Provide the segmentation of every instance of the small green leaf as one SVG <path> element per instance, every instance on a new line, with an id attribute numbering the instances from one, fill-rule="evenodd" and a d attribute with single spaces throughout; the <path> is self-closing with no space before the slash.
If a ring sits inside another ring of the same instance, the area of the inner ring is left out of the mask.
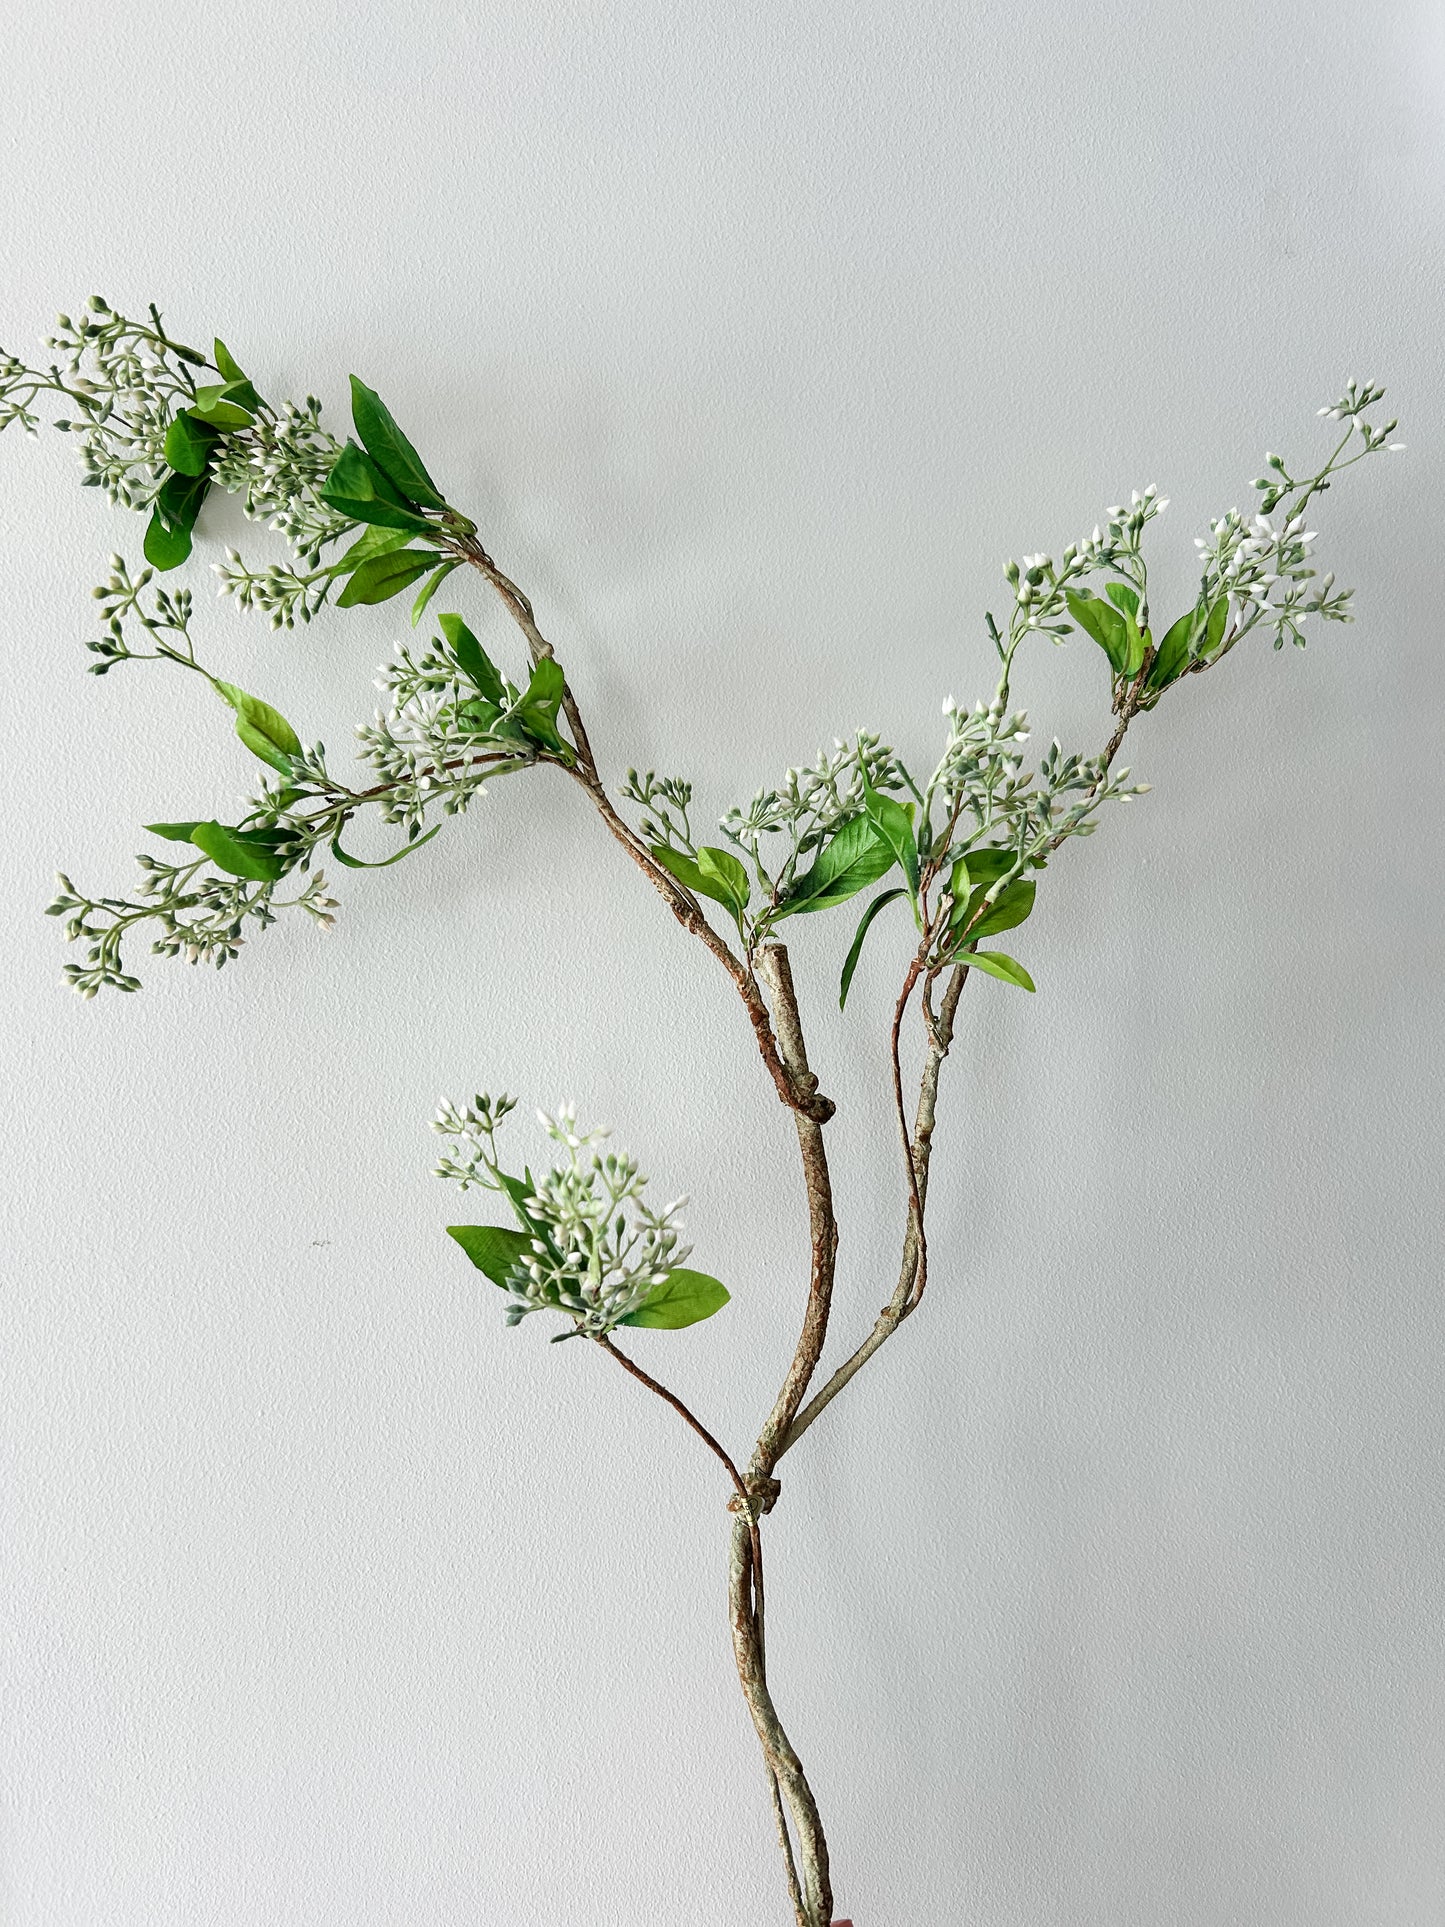
<path id="1" fill-rule="evenodd" d="M 556 727 L 557 714 L 565 691 L 565 677 L 560 665 L 553 658 L 544 657 L 535 665 L 526 691 L 514 711 L 514 719 L 532 736 L 546 747 L 570 759 L 572 752 Z"/>
<path id="2" fill-rule="evenodd" d="M 979 921 L 966 929 L 969 942 L 1015 927 L 1027 919 L 1034 907 L 1037 886 L 1032 880 L 1018 879 L 1006 887 L 986 910 Z M 969 901 L 969 914 L 976 914 L 982 907 L 986 890 L 981 890 Z"/>
<path id="3" fill-rule="evenodd" d="M 1212 654 L 1219 646 L 1223 637 L 1228 615 L 1229 596 L 1222 596 L 1210 608 L 1202 654 Z"/>
<path id="4" fill-rule="evenodd" d="M 159 571 L 165 572 L 177 567 L 188 559 L 192 550 L 192 536 L 189 528 L 173 530 L 166 526 L 158 509 L 153 509 L 143 544 L 143 552 L 146 560 Z"/>
<path id="5" fill-rule="evenodd" d="M 364 560 L 353 573 L 337 600 L 337 606 L 343 608 L 383 602 L 398 595 L 413 582 L 436 567 L 436 558 L 434 554 L 408 548 L 402 548 Z"/>
<path id="6" fill-rule="evenodd" d="M 348 441 L 332 466 L 321 492 L 323 500 L 354 521 L 417 532 L 431 532 L 432 526 L 402 495 L 376 462 L 353 441 Z"/>
<path id="7" fill-rule="evenodd" d="M 1106 584 L 1105 592 L 1111 602 L 1127 616 L 1131 622 L 1137 622 L 1139 599 L 1137 592 L 1130 586 L 1122 583 L 1115 582 Z"/>
<path id="8" fill-rule="evenodd" d="M 436 592 L 448 575 L 461 565 L 460 561 L 454 559 L 443 563 L 423 586 L 413 604 L 411 619 L 411 624 L 415 628 Z"/>
<path id="9" fill-rule="evenodd" d="M 294 834 L 278 830 L 246 830 L 229 827 L 212 820 L 196 824 L 190 839 L 219 869 L 248 880 L 273 883 L 285 875 L 295 859 L 277 855 L 275 845 L 283 841 L 294 841 Z"/>
<path id="10" fill-rule="evenodd" d="M 957 961 L 971 969 L 976 968 L 1005 982 L 1013 984 L 1032 993 L 1037 989 L 1034 981 L 1021 963 L 1004 953 L 990 952 L 964 953 Z"/>
<path id="11" fill-rule="evenodd" d="M 244 382 L 247 378 L 223 342 L 216 336 L 213 346 L 213 358 L 215 365 L 227 383 Z"/>
<path id="12" fill-rule="evenodd" d="M 474 1265 L 494 1283 L 505 1288 L 509 1277 L 516 1271 L 530 1250 L 532 1239 L 528 1232 L 482 1225 L 446 1226 L 447 1234 L 457 1242 Z"/>
<path id="13" fill-rule="evenodd" d="M 191 412 L 200 420 L 219 430 L 238 430 L 252 426 L 254 414 L 265 405 L 249 382 L 243 379 L 238 382 L 228 382 L 198 387 Z"/>
<path id="14" fill-rule="evenodd" d="M 788 914 L 817 912 L 848 900 L 888 873 L 896 860 L 895 852 L 865 812 L 848 819 L 819 851 L 810 870 L 793 884 L 784 900 L 772 914 L 772 922 Z"/>
<path id="15" fill-rule="evenodd" d="M 345 852 L 340 846 L 339 833 L 331 842 L 332 853 L 344 866 L 353 868 L 388 867 L 415 852 L 439 833 L 443 825 L 438 824 L 424 834 L 420 835 L 387 858 L 373 861 L 358 859 Z"/>
<path id="16" fill-rule="evenodd" d="M 1128 631 L 1138 632 L 1132 622 L 1127 623 L 1122 613 L 1099 598 L 1074 591 L 1066 591 L 1066 601 L 1075 621 L 1104 651 L 1116 674 L 1125 675 L 1129 652 Z"/>
<path id="17" fill-rule="evenodd" d="M 894 799 L 875 790 L 864 773 L 865 811 L 873 825 L 895 856 L 906 877 L 911 898 L 917 906 L 919 886 L 919 861 L 912 821 L 912 812 Z"/>
<path id="18" fill-rule="evenodd" d="M 957 906 L 965 903 L 974 888 L 990 885 L 1014 867 L 1018 860 L 1017 853 L 1006 846 L 983 846 L 967 851 L 955 861 L 950 878 L 950 892 Z"/>
<path id="19" fill-rule="evenodd" d="M 236 734 L 249 750 L 285 776 L 291 772 L 290 758 L 301 750 L 301 742 L 295 730 L 281 714 L 270 705 L 227 682 L 217 680 L 215 687 L 237 714 Z"/>
<path id="20" fill-rule="evenodd" d="M 163 525 L 172 533 L 191 532 L 210 486 L 208 477 L 171 473 L 164 480 L 153 499 L 155 509 Z"/>
<path id="21" fill-rule="evenodd" d="M 665 869 L 695 895 L 705 897 L 724 905 L 731 913 L 736 914 L 737 902 L 735 894 L 716 872 L 705 873 L 698 862 L 679 851 L 659 843 L 650 846 L 652 856 Z"/>
<path id="22" fill-rule="evenodd" d="M 144 826 L 149 832 L 165 839 L 177 842 L 191 842 L 193 832 L 198 826 L 197 821 L 148 824 Z"/>
<path id="23" fill-rule="evenodd" d="M 500 708 L 507 700 L 503 679 L 475 636 L 460 616 L 455 614 L 442 614 L 437 617 L 438 623 L 458 665 L 484 698 Z"/>
<path id="24" fill-rule="evenodd" d="M 1162 690 L 1178 678 L 1188 666 L 1193 644 L 1205 621 L 1205 611 L 1197 606 L 1175 621 L 1163 636 L 1147 681 L 1148 690 Z"/>
<path id="25" fill-rule="evenodd" d="M 436 488 L 415 449 L 375 392 L 354 375 L 350 377 L 353 418 L 357 433 L 370 455 L 408 500 L 435 510 L 445 510 L 447 504 Z"/>
<path id="26" fill-rule="evenodd" d="M 189 411 L 183 411 L 170 421 L 164 443 L 164 459 L 174 471 L 189 477 L 199 477 L 207 472 L 215 445 L 220 438 L 219 431 Z"/>
<path id="27" fill-rule="evenodd" d="M 399 530 L 378 526 L 369 526 L 337 561 L 329 565 L 329 573 L 334 575 L 349 574 L 364 562 L 399 549 L 411 539 L 413 530 Z"/>
<path id="28" fill-rule="evenodd" d="M 713 846 L 700 846 L 697 855 L 697 866 L 701 875 L 718 884 L 739 917 L 748 903 L 750 892 L 749 881 L 745 867 L 735 855 L 724 849 Z"/>
<path id="29" fill-rule="evenodd" d="M 619 1322 L 629 1326 L 658 1329 L 682 1329 L 713 1315 L 729 1301 L 729 1293 L 718 1279 L 680 1266 L 669 1271 L 663 1283 L 655 1288 L 646 1303 Z"/>
<path id="30" fill-rule="evenodd" d="M 841 978 L 839 1002 L 840 1010 L 844 1008 L 865 939 L 874 919 L 883 908 L 894 900 L 907 894 L 904 888 L 896 887 L 881 894 L 867 907 L 857 927 L 853 941 L 844 964 Z"/>

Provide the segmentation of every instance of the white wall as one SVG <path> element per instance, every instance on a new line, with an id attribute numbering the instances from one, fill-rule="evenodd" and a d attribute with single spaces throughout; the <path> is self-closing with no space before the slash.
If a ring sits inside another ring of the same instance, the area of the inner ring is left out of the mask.
<path id="1" fill-rule="evenodd" d="M 864 1927 L 1413 1927 L 1445 1918 L 1445 1768 L 1439 596 L 1445 26 L 1434 4 L 1274 4 L 644 5 L 59 5 L 13 10 L 3 39 L 0 341 L 25 354 L 94 287 L 123 307 L 157 299 L 184 337 L 221 331 L 269 392 L 318 392 L 340 416 L 349 369 L 375 382 L 539 606 L 615 776 L 631 762 L 691 772 L 711 813 L 861 720 L 922 761 L 940 738 L 940 698 L 989 690 L 982 609 L 1003 606 L 1002 558 L 1073 538 L 1133 484 L 1171 493 L 1156 568 L 1182 598 L 1206 515 L 1246 499 L 1266 445 L 1307 456 L 1350 373 L 1387 380 L 1410 451 L 1348 478 L 1320 507 L 1321 553 L 1358 592 L 1359 622 L 1282 657 L 1250 648 L 1139 726 L 1131 762 L 1156 792 L 1057 863 L 1024 943 L 1041 995 L 977 985 L 943 1099 L 932 1301 L 791 1460 L 769 1541 L 777 1691 L 832 1824 L 840 1908 Z M 0 443 L 0 628 L 5 644 L 5 1244 L 0 1555 L 0 1915 L 10 1927 L 492 1927 L 785 1922 L 756 1750 L 732 1678 L 723 1610 L 724 1484 L 700 1448 L 591 1350 L 503 1329 L 497 1301 L 440 1234 L 459 1201 L 428 1176 L 436 1097 L 491 1086 L 608 1118 L 690 1210 L 700 1259 L 735 1290 L 712 1326 L 634 1342 L 740 1448 L 770 1400 L 803 1298 L 805 1246 L 790 1136 L 731 994 L 557 782 L 506 786 L 409 866 L 345 879 L 337 931 L 278 928 L 220 977 L 155 960 L 142 995 L 81 1005 L 61 987 L 59 929 L 39 916 L 57 863 L 97 890 L 128 890 L 141 821 L 229 808 L 254 773 L 205 689 L 145 668 L 86 678 L 89 587 L 141 526 L 76 486 L 72 443 Z M 842 1197 L 838 1346 L 882 1303 L 902 1211 L 882 1081 L 882 1028 L 902 932 L 867 960 L 845 1022 L 832 1005 L 843 928 L 822 918 L 796 938 Z M 382 608 L 285 636 L 208 598 L 197 629 L 215 660 L 341 752 L 402 617 Z M 1106 729 L 1101 658 L 1084 644 L 1031 660 L 1020 683 L 1040 733 L 1094 747 Z M 202 562 L 238 530 L 212 519 Z"/>

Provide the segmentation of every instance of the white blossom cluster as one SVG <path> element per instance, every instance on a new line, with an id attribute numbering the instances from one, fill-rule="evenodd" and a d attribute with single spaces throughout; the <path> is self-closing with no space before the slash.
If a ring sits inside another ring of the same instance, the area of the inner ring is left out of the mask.
<path id="1" fill-rule="evenodd" d="M 789 769 L 780 787 L 760 789 L 745 809 L 731 808 L 720 821 L 722 832 L 749 855 L 760 874 L 767 874 L 761 860 L 761 837 L 782 832 L 789 840 L 789 852 L 772 880 L 785 891 L 801 861 L 864 807 L 865 783 L 877 791 L 896 791 L 904 786 L 904 778 L 892 749 L 873 733 L 860 729 L 849 742 L 835 737 L 832 751 L 820 751 L 812 764 Z"/>
<path id="2" fill-rule="evenodd" d="M 567 1161 L 534 1180 L 509 1178 L 498 1162 L 494 1141 L 496 1127 L 515 1106 L 512 1098 L 478 1094 L 465 1110 L 444 1101 L 431 1127 L 454 1141 L 452 1151 L 435 1166 L 436 1176 L 508 1194 L 531 1235 L 506 1280 L 509 1325 L 538 1310 L 562 1310 L 573 1317 L 571 1334 L 604 1335 L 642 1306 L 692 1250 L 682 1242 L 678 1215 L 688 1200 L 681 1198 L 654 1212 L 641 1201 L 647 1179 L 630 1156 L 599 1150 L 610 1134 L 607 1128 L 579 1129 L 574 1106 L 564 1103 L 554 1115 L 537 1112 L 546 1134 L 567 1151 Z"/>

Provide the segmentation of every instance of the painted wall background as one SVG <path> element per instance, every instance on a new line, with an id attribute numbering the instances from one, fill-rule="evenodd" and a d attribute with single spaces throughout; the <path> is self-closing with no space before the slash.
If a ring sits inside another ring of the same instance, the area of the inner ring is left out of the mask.
<path id="1" fill-rule="evenodd" d="M 1157 789 L 1059 862 L 1020 949 L 1042 994 L 977 985 L 944 1090 L 932 1301 L 789 1462 L 769 1558 L 777 1692 L 831 1822 L 840 1908 L 866 1927 L 952 1919 L 993 1927 L 1420 1927 L 1445 1915 L 1445 1433 L 1442 1429 L 1440 707 L 1445 25 L 1420 4 L 742 5 L 77 5 L 11 12 L 1 69 L 0 340 L 24 354 L 94 287 L 123 307 L 158 299 L 184 338 L 221 331 L 269 392 L 318 392 L 341 417 L 349 369 L 374 381 L 540 608 L 615 777 L 630 763 L 691 772 L 708 815 L 863 721 L 922 762 L 941 736 L 940 699 L 990 688 L 982 621 L 1006 555 L 1064 545 L 1132 485 L 1172 495 L 1153 553 L 1165 593 L 1190 593 L 1194 533 L 1248 490 L 1267 446 L 1305 457 L 1347 376 L 1384 378 L 1410 447 L 1325 499 L 1321 555 L 1358 589 L 1359 622 L 1282 657 L 1250 648 L 1138 726 L 1131 762 Z M 0 627 L 5 649 L 5 1284 L 0 1300 L 0 1916 L 13 1927 L 530 1927 L 784 1922 L 763 1786 L 725 1643 L 723 1485 L 680 1427 L 586 1349 L 515 1332 L 441 1233 L 458 1200 L 428 1176 L 437 1096 L 499 1086 L 606 1118 L 690 1210 L 699 1256 L 736 1294 L 712 1326 L 635 1343 L 731 1442 L 749 1437 L 772 1394 L 801 1304 L 805 1244 L 790 1136 L 731 995 L 557 782 L 505 786 L 411 866 L 345 881 L 338 930 L 277 929 L 219 978 L 156 960 L 143 994 L 82 1006 L 61 987 L 58 928 L 39 917 L 57 863 L 97 889 L 129 889 L 141 821 L 228 806 L 254 769 L 207 692 L 152 670 L 82 675 L 105 555 L 140 552 L 140 523 L 78 489 L 71 443 L 0 445 Z M 844 929 L 796 932 L 842 1199 L 839 1344 L 883 1302 L 903 1212 L 883 1086 L 883 1025 L 901 934 L 867 958 L 845 1022 L 832 1004 Z M 341 750 L 402 619 L 386 608 L 288 635 L 206 602 L 197 631 L 224 670 Z M 1106 734 L 1102 659 L 1082 643 L 1028 662 L 1018 684 L 1039 732 L 1087 749 Z M 209 519 L 203 560 L 242 532 L 229 510 Z"/>

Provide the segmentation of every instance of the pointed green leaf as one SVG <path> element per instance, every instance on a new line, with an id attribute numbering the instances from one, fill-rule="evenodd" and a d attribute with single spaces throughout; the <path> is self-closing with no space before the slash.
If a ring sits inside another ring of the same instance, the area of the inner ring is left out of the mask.
<path id="1" fill-rule="evenodd" d="M 373 557 L 390 553 L 400 548 L 410 540 L 414 531 L 407 529 L 400 530 L 379 526 L 368 526 L 339 559 L 329 565 L 329 573 L 335 575 L 348 574 Z"/>
<path id="2" fill-rule="evenodd" d="M 350 377 L 353 419 L 358 435 L 369 453 L 394 484 L 409 500 L 435 510 L 444 510 L 447 505 L 426 470 L 417 452 L 375 392 L 354 375 Z"/>
<path id="3" fill-rule="evenodd" d="M 967 851 L 955 861 L 950 878 L 950 892 L 957 905 L 965 903 L 974 888 L 991 885 L 1015 866 L 1018 860 L 1016 852 L 1005 846 L 981 846 Z"/>
<path id="4" fill-rule="evenodd" d="M 227 383 L 244 382 L 247 378 L 223 342 L 216 336 L 213 346 L 213 358 L 215 365 Z"/>
<path id="5" fill-rule="evenodd" d="M 193 831 L 199 826 L 196 821 L 189 822 L 172 822 L 148 824 L 144 826 L 149 832 L 167 840 L 191 843 Z"/>
<path id="6" fill-rule="evenodd" d="M 529 1251 L 532 1240 L 528 1232 L 483 1225 L 446 1226 L 447 1234 L 455 1240 L 475 1266 L 494 1283 L 505 1288 L 508 1280 L 519 1267 Z"/>
<path id="7" fill-rule="evenodd" d="M 1066 599 L 1070 612 L 1078 624 L 1104 651 L 1115 673 L 1121 675 L 1125 674 L 1129 653 L 1128 630 L 1134 629 L 1132 622 L 1127 624 L 1124 615 L 1100 598 L 1073 591 L 1066 591 Z"/>
<path id="8" fill-rule="evenodd" d="M 1132 587 L 1123 583 L 1114 582 L 1106 584 L 1105 592 L 1108 597 L 1132 622 L 1136 622 L 1139 603 L 1138 594 Z"/>
<path id="9" fill-rule="evenodd" d="M 458 665 L 484 698 L 500 708 L 506 701 L 506 693 L 501 675 L 463 619 L 457 614 L 440 614 L 437 621 Z"/>
<path id="10" fill-rule="evenodd" d="M 724 849 L 713 846 L 700 846 L 697 855 L 697 865 L 701 875 L 718 884 L 739 915 L 746 906 L 750 895 L 749 881 L 745 867 L 735 855 Z"/>
<path id="11" fill-rule="evenodd" d="M 1218 648 L 1223 638 L 1228 615 L 1229 599 L 1227 595 L 1219 598 L 1210 609 L 1202 653 L 1211 654 Z"/>
<path id="12" fill-rule="evenodd" d="M 990 885 L 977 885 L 966 900 L 956 901 L 950 916 L 950 924 L 956 938 L 971 943 L 986 935 L 992 935 L 1022 923 L 1033 911 L 1037 885 L 1032 880 L 1016 879 L 1002 890 L 991 905 L 985 903 Z"/>
<path id="13" fill-rule="evenodd" d="M 177 567 L 188 559 L 192 550 L 192 536 L 189 528 L 172 530 L 165 525 L 158 508 L 153 510 L 143 543 L 143 552 L 146 560 L 159 571 L 168 571 Z"/>
<path id="14" fill-rule="evenodd" d="M 911 809 L 907 809 L 895 799 L 875 790 L 864 774 L 865 809 L 869 818 L 898 861 L 907 880 L 910 895 L 916 907 L 918 897 L 920 869 Z"/>
<path id="15" fill-rule="evenodd" d="M 1037 989 L 1034 981 L 1021 963 L 1004 953 L 990 952 L 964 953 L 957 961 L 971 969 L 976 968 L 1005 982 L 1013 984 L 1032 993 Z"/>
<path id="16" fill-rule="evenodd" d="M 1162 690 L 1178 678 L 1188 666 L 1194 641 L 1203 628 L 1206 619 L 1205 610 L 1197 606 L 1175 621 L 1164 634 L 1147 680 L 1148 690 Z"/>
<path id="17" fill-rule="evenodd" d="M 164 526 L 173 533 L 190 532 L 193 528 L 210 486 L 208 477 L 171 473 L 164 480 L 153 499 L 154 508 Z"/>
<path id="18" fill-rule="evenodd" d="M 250 695 L 231 683 L 218 680 L 214 686 L 237 714 L 237 736 L 254 754 L 284 775 L 290 775 L 290 758 L 301 750 L 302 745 L 296 732 L 280 712 L 260 699 Z"/>
<path id="19" fill-rule="evenodd" d="M 681 852 L 659 843 L 650 846 L 652 856 L 665 869 L 695 895 L 705 897 L 724 905 L 732 913 L 736 913 L 737 901 L 732 890 L 716 871 L 705 873 L 698 862 Z"/>
<path id="20" fill-rule="evenodd" d="M 177 473 L 190 477 L 198 477 L 205 474 L 209 466 L 212 453 L 220 436 L 217 430 L 189 411 L 183 411 L 170 421 L 164 443 L 164 459 Z"/>
<path id="21" fill-rule="evenodd" d="M 352 520 L 386 527 L 431 532 L 432 526 L 403 496 L 374 460 L 353 441 L 348 440 L 332 467 L 321 491 L 322 499 Z"/>
<path id="22" fill-rule="evenodd" d="M 243 379 L 238 382 L 227 382 L 198 387 L 191 412 L 200 420 L 219 430 L 234 431 L 252 426 L 254 414 L 265 405 L 250 383 Z"/>
<path id="23" fill-rule="evenodd" d="M 353 573 L 337 600 L 337 606 L 343 608 L 384 602 L 399 594 L 419 577 L 436 568 L 435 554 L 408 548 L 402 548 L 364 560 Z"/>
<path id="24" fill-rule="evenodd" d="M 460 560 L 453 559 L 443 563 L 423 586 L 413 604 L 411 619 L 411 624 L 415 628 L 436 592 L 448 575 L 461 566 Z"/>
<path id="25" fill-rule="evenodd" d="M 526 692 L 514 711 L 515 720 L 532 736 L 546 747 L 570 759 L 572 752 L 556 727 L 557 714 L 565 691 L 565 677 L 560 665 L 551 657 L 543 657 L 534 667 Z"/>
<path id="26" fill-rule="evenodd" d="M 786 915 L 819 911 L 847 901 L 887 873 L 897 860 L 893 848 L 865 812 L 848 819 L 819 851 L 809 872 L 795 881 L 784 900 L 772 914 L 772 922 Z"/>
<path id="27" fill-rule="evenodd" d="M 730 1295 L 720 1281 L 709 1275 L 681 1267 L 671 1269 L 662 1284 L 656 1287 L 644 1305 L 620 1321 L 624 1325 L 657 1329 L 682 1329 L 713 1315 L 727 1303 Z"/>
<path id="28" fill-rule="evenodd" d="M 251 831 L 229 827 L 212 820 L 195 825 L 190 839 L 194 846 L 202 850 L 217 867 L 230 874 L 252 881 L 275 882 L 285 875 L 295 859 L 277 855 L 275 845 L 295 838 L 280 830 Z"/>
<path id="29" fill-rule="evenodd" d="M 866 909 L 857 927 L 853 941 L 844 964 L 841 977 L 839 1003 L 840 1009 L 844 1009 L 865 939 L 874 919 L 883 908 L 894 900 L 907 894 L 905 888 L 897 887 L 880 894 Z"/>

